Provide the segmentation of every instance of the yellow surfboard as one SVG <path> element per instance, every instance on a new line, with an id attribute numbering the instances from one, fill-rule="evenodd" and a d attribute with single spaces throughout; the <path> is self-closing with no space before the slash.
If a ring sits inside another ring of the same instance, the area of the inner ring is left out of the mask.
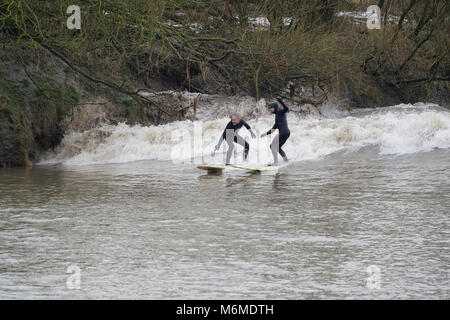
<path id="1" fill-rule="evenodd" d="M 273 171 L 278 169 L 280 167 L 276 166 L 272 166 L 256 167 L 248 167 L 236 165 L 233 165 L 234 169 L 235 168 L 241 169 L 253 172 L 254 172 Z"/>

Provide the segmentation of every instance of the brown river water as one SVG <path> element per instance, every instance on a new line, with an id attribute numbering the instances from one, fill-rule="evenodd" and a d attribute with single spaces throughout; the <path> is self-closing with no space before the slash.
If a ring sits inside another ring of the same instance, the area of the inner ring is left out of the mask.
<path id="1" fill-rule="evenodd" d="M 220 175 L 209 175 L 197 169 L 195 163 L 176 163 L 162 159 L 147 159 L 144 149 L 142 159 L 126 159 L 127 154 L 138 154 L 123 147 L 122 155 L 108 152 L 108 139 L 75 154 L 62 149 L 48 161 L 27 169 L 0 169 L 0 299 L 272 299 L 449 299 L 450 178 L 449 117 L 446 111 L 427 110 L 380 114 L 369 113 L 336 120 L 309 120 L 292 127 L 293 137 L 286 146 L 287 153 L 298 158 L 276 171 L 256 175 L 239 170 L 229 170 Z M 153 129 L 122 127 L 120 133 L 132 130 L 125 145 L 142 150 L 141 138 L 148 142 Z M 418 123 L 401 129 L 403 116 Z M 120 147 L 122 136 L 113 134 L 115 151 Z M 323 146 L 329 140 L 328 149 L 313 149 L 319 140 Z M 363 130 L 380 130 L 376 135 L 364 134 Z M 381 127 L 391 119 L 397 125 Z M 351 138 L 342 139 L 343 132 L 350 133 Z"/>

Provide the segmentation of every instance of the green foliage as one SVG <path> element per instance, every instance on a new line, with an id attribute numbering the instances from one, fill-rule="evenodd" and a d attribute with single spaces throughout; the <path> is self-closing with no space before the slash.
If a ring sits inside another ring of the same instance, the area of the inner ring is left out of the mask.
<path id="1" fill-rule="evenodd" d="M 7 78 L 7 73 L 0 71 L 0 108 L 1 108 L 10 112 L 18 112 L 20 109 L 20 107 L 23 103 L 22 95 L 20 93 L 20 87 L 16 83 L 12 81 Z"/>
<path id="2" fill-rule="evenodd" d="M 29 119 L 26 113 L 23 109 L 24 101 L 20 86 L 6 77 L 6 73 L 0 71 L 0 112 L 7 116 L 12 131 L 16 140 L 17 148 L 19 148 L 21 152 L 25 152 L 30 147 L 34 140 Z"/>
<path id="3" fill-rule="evenodd" d="M 377 87 L 381 91 L 385 86 L 398 87 L 422 79 L 430 79 L 427 83 L 431 86 L 433 79 L 447 79 L 448 53 L 449 2 L 444 0 L 426 2 L 410 0 L 394 1 L 378 1 L 382 7 L 382 15 L 400 17 L 400 23 L 383 23 L 383 30 L 367 30 L 364 24 L 356 25 L 352 19 L 335 16 L 338 11 L 366 11 L 367 5 L 363 0 L 361 6 L 354 2 L 333 0 L 265 0 L 261 1 L 243 0 L 184 0 L 105 0 L 101 1 L 87 0 L 77 2 L 82 12 L 82 30 L 70 30 L 64 25 L 67 18 L 66 8 L 73 3 L 69 0 L 34 2 L 23 0 L 4 0 L 0 7 L 0 31 L 32 49 L 45 44 L 66 58 L 71 64 L 70 70 L 88 70 L 90 75 L 97 79 L 106 79 L 112 86 L 128 92 L 136 92 L 139 83 L 146 82 L 150 79 L 168 79 L 179 87 L 190 88 L 192 78 L 201 74 L 204 80 L 218 88 L 225 88 L 232 92 L 243 90 L 257 97 L 276 94 L 292 80 L 301 86 L 320 86 L 336 92 L 340 90 L 357 92 L 369 87 Z M 271 21 L 269 30 L 249 30 L 248 17 L 266 17 Z M 284 19 L 291 18 L 291 24 L 286 27 Z"/>
<path id="4" fill-rule="evenodd" d="M 6 73 L 0 71 L 0 113 L 7 118 L 10 125 L 10 129 L 17 145 L 17 151 L 24 153 L 25 164 L 28 160 L 28 153 L 32 145 L 35 141 L 36 136 L 41 137 L 51 135 L 58 131 L 59 122 L 65 117 L 70 108 L 79 101 L 79 94 L 72 86 L 58 84 L 54 79 L 44 77 L 37 73 L 30 74 L 34 85 L 37 86 L 35 94 L 36 101 L 27 101 L 25 93 L 30 85 L 30 82 L 26 79 L 19 81 L 13 81 L 8 79 Z"/>
<path id="5" fill-rule="evenodd" d="M 114 83 L 125 82 L 124 89 L 133 90 L 133 82 L 148 77 L 168 76 L 180 84 L 186 83 L 188 78 L 199 73 L 201 64 L 218 74 L 213 79 L 219 87 L 228 82 L 228 86 L 242 88 L 252 93 L 278 90 L 284 80 L 280 75 L 282 71 L 292 74 L 302 72 L 296 60 L 307 61 L 312 57 L 300 57 L 292 61 L 292 54 L 308 52 L 301 42 L 291 40 L 302 37 L 302 31 L 330 26 L 337 1 L 310 0 L 301 2 L 293 1 L 206 1 L 198 0 L 178 1 L 162 0 L 150 1 L 144 0 L 122 1 L 80 1 L 82 16 L 82 27 L 80 31 L 69 30 L 63 25 L 67 18 L 65 10 L 72 2 L 67 0 L 58 2 L 30 3 L 24 0 L 6 0 L 1 18 L 4 33 L 19 35 L 31 48 L 38 43 L 44 43 L 67 55 L 76 64 L 103 78 L 117 78 Z M 270 17 L 273 27 L 269 34 L 248 32 L 247 16 L 261 15 Z M 293 17 L 297 31 L 293 31 L 283 27 L 282 16 Z M 280 68 L 279 60 L 290 64 L 287 69 Z M 201 31 L 192 26 L 194 22 L 203 25 Z M 290 44 L 278 40 L 289 37 Z"/>
<path id="6" fill-rule="evenodd" d="M 73 87 L 56 83 L 55 80 L 48 77 L 45 78 L 35 73 L 33 77 L 39 87 L 36 91 L 37 100 L 35 106 L 38 111 L 38 120 L 42 128 L 57 126 L 59 121 L 63 119 L 67 113 L 80 99 L 79 95 Z"/>
<path id="7" fill-rule="evenodd" d="M 125 108 L 127 117 L 129 123 L 133 125 L 138 123 L 142 123 L 146 122 L 147 118 L 147 114 L 146 110 L 143 106 L 132 99 L 126 99 L 122 102 Z"/>

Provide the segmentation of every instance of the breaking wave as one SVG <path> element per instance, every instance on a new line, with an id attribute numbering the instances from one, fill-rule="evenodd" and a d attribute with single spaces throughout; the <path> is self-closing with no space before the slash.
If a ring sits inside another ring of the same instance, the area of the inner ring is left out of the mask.
<path id="1" fill-rule="evenodd" d="M 291 135 L 284 148 L 290 159 L 295 161 L 319 159 L 335 152 L 347 150 L 357 152 L 361 147 L 376 146 L 381 154 L 405 154 L 431 151 L 437 148 L 450 148 L 450 114 L 447 110 L 436 105 L 419 103 L 414 105 L 406 104 L 377 109 L 359 109 L 341 118 L 298 117 L 295 112 L 289 113 L 288 119 Z M 80 133 L 74 132 L 66 134 L 60 146 L 42 159 L 41 164 L 58 163 L 73 165 L 81 165 L 105 163 L 117 163 L 144 160 L 169 160 L 185 162 L 221 162 L 226 149 L 225 142 L 216 157 L 212 156 L 213 149 L 228 120 L 222 117 L 218 119 L 203 121 L 180 121 L 164 125 L 147 127 L 122 124 L 114 126 L 105 126 Z M 250 163 L 265 163 L 271 161 L 271 154 L 269 148 L 270 140 L 262 138 L 252 139 L 244 127 L 239 133 L 250 142 Z M 272 115 L 265 115 L 255 119 L 247 119 L 255 132 L 259 134 L 271 128 L 274 120 Z M 237 147 L 237 162 L 242 160 L 241 152 L 243 148 Z"/>

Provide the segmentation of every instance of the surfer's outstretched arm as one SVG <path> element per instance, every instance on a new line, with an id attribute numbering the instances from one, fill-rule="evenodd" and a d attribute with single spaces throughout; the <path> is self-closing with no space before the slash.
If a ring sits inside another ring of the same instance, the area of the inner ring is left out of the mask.
<path id="1" fill-rule="evenodd" d="M 221 137 L 220 137 L 218 142 L 215 147 L 215 151 L 216 150 L 220 149 L 220 147 L 224 139 L 222 134 Z"/>
<path id="2" fill-rule="evenodd" d="M 226 136 L 226 128 L 223 133 L 220 137 L 218 142 L 216 146 L 216 149 L 219 149 L 221 144 L 222 144 L 222 143 Z"/>
<path id="3" fill-rule="evenodd" d="M 227 131 L 227 129 L 230 129 L 230 126 L 231 122 L 229 122 L 224 130 L 222 135 L 221 135 L 217 144 L 215 147 L 215 148 L 217 151 L 220 147 L 223 141 L 224 140 L 226 139 Z"/>
<path id="4" fill-rule="evenodd" d="M 251 133 L 252 138 L 255 138 L 256 136 L 255 134 L 248 123 L 246 121 L 242 120 L 241 119 L 243 126 L 245 126 L 247 130 Z"/>
<path id="5" fill-rule="evenodd" d="M 273 127 L 265 133 L 262 134 L 261 137 L 265 137 L 264 136 L 272 134 L 277 128 L 278 130 L 278 125 L 275 123 Z"/>
<path id="6" fill-rule="evenodd" d="M 277 98 L 276 100 L 283 106 L 283 110 L 278 111 L 282 114 L 288 112 L 289 110 L 288 106 L 287 106 L 281 98 Z"/>

